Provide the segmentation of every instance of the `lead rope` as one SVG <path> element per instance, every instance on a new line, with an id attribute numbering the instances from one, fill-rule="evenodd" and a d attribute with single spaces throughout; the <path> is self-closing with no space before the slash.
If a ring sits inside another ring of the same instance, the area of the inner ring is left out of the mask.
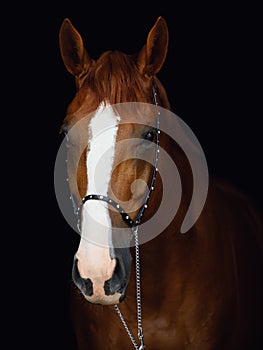
<path id="1" fill-rule="evenodd" d="M 143 340 L 142 318 L 141 303 L 141 294 L 140 271 L 140 262 L 139 247 L 138 226 L 136 226 L 132 228 L 133 233 L 135 242 L 135 262 L 136 284 L 136 296 L 137 312 L 137 316 L 138 334 L 137 335 L 140 342 L 140 345 L 138 345 L 127 324 L 118 306 L 114 305 L 116 311 L 129 337 L 133 345 L 136 350 L 144 350 L 145 346 Z"/>

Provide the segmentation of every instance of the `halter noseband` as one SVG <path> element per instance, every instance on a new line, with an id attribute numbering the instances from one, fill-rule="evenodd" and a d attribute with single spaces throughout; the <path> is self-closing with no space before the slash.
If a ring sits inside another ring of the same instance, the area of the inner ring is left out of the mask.
<path id="1" fill-rule="evenodd" d="M 84 197 L 81 202 L 81 207 L 89 200 L 98 200 L 106 202 L 112 206 L 121 214 L 122 218 L 129 227 L 134 227 L 140 225 L 142 217 L 147 206 L 148 201 L 152 192 L 154 188 L 154 184 L 156 179 L 156 175 L 158 171 L 158 166 L 157 168 L 158 163 L 159 153 L 159 145 L 160 123 L 160 112 L 158 111 L 156 122 L 156 148 L 154 168 L 152 177 L 149 189 L 147 194 L 135 220 L 132 219 L 117 202 L 110 198 L 106 196 L 98 194 L 90 194 Z M 155 87 L 156 87 L 155 82 L 154 83 L 152 89 L 154 101 L 156 106 L 158 107 L 157 95 Z M 77 209 L 80 210 L 80 208 Z"/>

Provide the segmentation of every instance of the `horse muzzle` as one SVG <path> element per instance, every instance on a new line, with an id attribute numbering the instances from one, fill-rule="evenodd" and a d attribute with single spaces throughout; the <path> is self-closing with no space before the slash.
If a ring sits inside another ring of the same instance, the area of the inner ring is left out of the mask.
<path id="1" fill-rule="evenodd" d="M 124 300 L 129 279 L 131 266 L 131 257 L 129 251 L 122 252 L 123 248 L 114 250 L 114 256 L 112 263 L 113 268 L 111 276 L 107 276 L 110 278 L 105 279 L 105 275 L 94 272 L 84 274 L 82 271 L 80 262 L 76 255 L 73 260 L 72 277 L 73 281 L 79 289 L 87 301 L 96 304 L 108 305 L 117 304 Z"/>

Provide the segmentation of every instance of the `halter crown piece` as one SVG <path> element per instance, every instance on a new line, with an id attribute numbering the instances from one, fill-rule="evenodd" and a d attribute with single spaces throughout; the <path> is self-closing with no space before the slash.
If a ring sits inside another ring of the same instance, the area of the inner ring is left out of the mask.
<path id="1" fill-rule="evenodd" d="M 138 345 L 129 329 L 127 324 L 118 306 L 114 305 L 116 311 L 133 345 L 136 350 L 145 350 L 145 345 L 143 339 L 142 321 L 141 302 L 140 273 L 139 241 L 138 231 L 138 227 L 141 223 L 142 217 L 145 211 L 148 206 L 148 202 L 151 194 L 154 189 L 154 186 L 158 170 L 159 148 L 160 124 L 160 112 L 159 109 L 157 113 L 156 124 L 156 147 L 154 167 L 149 189 L 147 194 L 135 220 L 133 220 L 117 202 L 110 198 L 106 196 L 99 194 L 90 194 L 84 197 L 81 202 L 80 206 L 77 206 L 71 194 L 70 198 L 73 204 L 74 213 L 78 216 L 77 228 L 81 233 L 80 225 L 80 221 L 79 214 L 82 206 L 89 200 L 98 200 L 106 202 L 112 206 L 121 214 L 122 218 L 125 222 L 132 230 L 134 238 L 135 244 L 135 260 L 136 282 L 136 294 L 137 310 L 138 338 L 140 342 L 140 345 Z M 155 105 L 158 107 L 157 95 L 156 90 L 156 82 L 153 80 L 152 92 Z"/>

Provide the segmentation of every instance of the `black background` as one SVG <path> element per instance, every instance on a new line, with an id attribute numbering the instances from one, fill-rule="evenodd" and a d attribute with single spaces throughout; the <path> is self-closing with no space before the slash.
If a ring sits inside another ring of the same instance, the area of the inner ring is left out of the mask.
<path id="1" fill-rule="evenodd" d="M 77 247 L 78 237 L 66 223 L 58 207 L 54 193 L 53 178 L 54 165 L 59 145 L 62 140 L 59 130 L 68 104 L 75 94 L 74 79 L 66 70 L 61 59 L 58 44 L 58 33 L 64 17 L 68 17 L 82 36 L 88 52 L 94 59 L 107 49 L 117 49 L 130 54 L 140 50 L 158 16 L 163 16 L 167 22 L 170 36 L 168 56 L 162 70 L 158 75 L 165 87 L 174 112 L 189 125 L 201 143 L 207 159 L 210 174 L 222 177 L 232 182 L 246 193 L 261 207 L 262 186 L 261 103 L 262 99 L 261 52 L 262 44 L 260 10 L 250 2 L 245 4 L 230 2 L 206 3 L 172 2 L 168 5 L 163 2 L 146 4 L 125 1 L 119 5 L 73 1 L 70 5 L 62 4 L 47 5 L 39 3 L 16 9 L 16 16 L 11 10 L 8 14 L 11 24 L 5 27 L 5 32 L 11 33 L 8 42 L 15 54 L 8 56 L 14 76 L 11 82 L 12 90 L 10 107 L 16 111 L 17 118 L 16 123 L 19 140 L 27 139 L 27 146 L 22 145 L 26 155 L 20 168 L 24 181 L 24 192 L 29 204 L 24 204 L 27 213 L 23 216 L 26 230 L 32 232 L 29 243 L 25 249 L 19 244 L 18 248 L 26 264 L 25 271 L 18 274 L 24 279 L 19 289 L 28 289 L 24 303 L 18 298 L 22 311 L 18 313 L 24 330 L 19 341 L 25 338 L 28 346 L 32 341 L 37 349 L 75 349 L 74 338 L 70 322 L 68 295 L 72 257 Z M 29 252 L 25 251 L 29 245 Z"/>

